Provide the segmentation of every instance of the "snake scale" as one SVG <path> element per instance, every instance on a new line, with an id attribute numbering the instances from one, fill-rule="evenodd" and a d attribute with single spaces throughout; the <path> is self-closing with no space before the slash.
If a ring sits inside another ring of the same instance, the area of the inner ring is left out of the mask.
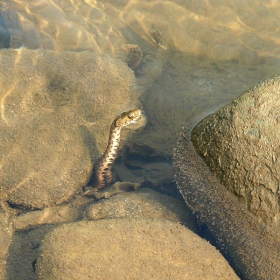
<path id="1" fill-rule="evenodd" d="M 120 134 L 122 128 L 136 122 L 141 118 L 142 114 L 142 110 L 138 109 L 126 111 L 117 116 L 111 124 L 109 138 L 107 147 L 103 155 L 99 159 L 95 165 L 94 172 L 95 178 L 95 182 L 93 187 L 99 189 L 104 187 L 112 182 L 112 175 L 111 166 L 114 161 L 116 157 L 120 141 Z"/>
<path id="2" fill-rule="evenodd" d="M 235 267 L 242 279 L 258 280 L 263 279 L 269 280 L 274 279 L 280 279 L 280 243 L 279 236 L 263 224 L 258 221 L 233 194 L 226 190 L 214 176 L 206 164 L 196 151 L 191 139 L 191 133 L 193 126 L 200 120 L 196 119 L 189 127 L 183 129 L 179 137 L 174 153 L 174 162 L 176 183 L 184 199 L 191 209 L 201 222 L 205 223 L 216 239 L 225 250 L 230 257 Z M 206 115 L 199 117 L 203 119 Z"/>

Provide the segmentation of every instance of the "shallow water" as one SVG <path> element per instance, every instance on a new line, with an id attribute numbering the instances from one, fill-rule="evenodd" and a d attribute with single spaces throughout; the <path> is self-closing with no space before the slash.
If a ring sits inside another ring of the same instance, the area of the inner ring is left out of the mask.
<path id="1" fill-rule="evenodd" d="M 0 47 L 7 47 L 7 41 L 10 37 L 10 48 L 44 49 L 58 51 L 93 51 L 107 54 L 125 61 L 130 65 L 136 76 L 138 88 L 137 93 L 150 124 L 140 133 L 133 134 L 128 141 L 134 145 L 131 154 L 136 155 L 140 148 L 140 156 L 150 160 L 154 158 L 171 158 L 180 128 L 203 111 L 214 109 L 238 96 L 249 87 L 268 77 L 280 72 L 280 2 L 275 0 L 258 1 L 254 0 L 202 0 L 196 1 L 174 0 L 170 1 L 112 0 L 97 1 L 91 0 L 34 0 L 30 1 L 12 0 L 3 0 L 0 4 L 2 14 L 0 18 L 0 34 L 1 38 Z M 128 163 L 132 169 L 143 168 L 143 162 L 136 160 L 132 163 Z M 135 176 L 144 176 L 139 170 L 134 172 Z"/>
<path id="2" fill-rule="evenodd" d="M 138 93 L 141 98 L 146 113 L 151 120 L 151 126 L 142 137 L 152 134 L 152 147 L 161 153 L 166 150 L 161 146 L 168 146 L 168 154 L 171 154 L 171 147 L 175 142 L 174 133 L 180 131 L 181 123 L 195 114 L 228 101 L 239 95 L 250 86 L 279 72 L 280 63 L 279 38 L 277 31 L 279 27 L 280 2 L 276 1 L 177 1 L 68 1 L 64 0 L 42 1 L 17 1 L 1 1 L 3 15 L 7 27 L 11 33 L 11 47 L 44 48 L 58 51 L 69 50 L 92 50 L 102 53 L 106 53 L 124 60 L 129 60 L 130 52 L 130 45 L 137 45 L 142 52 L 142 60 L 132 63 L 138 81 Z M 153 134 L 162 134 L 164 144 L 153 138 Z"/>

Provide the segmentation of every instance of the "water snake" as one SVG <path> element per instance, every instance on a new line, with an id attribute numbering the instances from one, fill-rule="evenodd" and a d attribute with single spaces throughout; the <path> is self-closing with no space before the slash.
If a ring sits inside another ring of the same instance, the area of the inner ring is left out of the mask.
<path id="1" fill-rule="evenodd" d="M 197 153 L 191 141 L 191 133 L 193 125 L 187 128 L 183 128 L 174 151 L 174 158 L 175 176 L 178 187 L 186 202 L 191 208 L 200 221 L 206 224 L 219 243 L 226 251 L 233 261 L 235 268 L 243 279 L 251 279 L 255 280 L 262 279 L 279 279 L 280 271 L 279 267 L 280 259 L 280 243 L 279 236 L 262 223 L 246 209 L 244 205 L 240 203 L 234 195 L 228 191 L 221 184 L 213 175 L 204 161 Z M 192 124 L 198 123 L 197 118 Z"/>
<path id="2" fill-rule="evenodd" d="M 99 189 L 112 182 L 112 175 L 111 166 L 114 161 L 116 157 L 120 141 L 120 134 L 122 128 L 139 120 L 142 115 L 142 110 L 138 109 L 126 111 L 117 116 L 111 124 L 109 138 L 107 147 L 103 155 L 99 159 L 95 165 L 94 170 L 95 182 L 93 187 Z"/>

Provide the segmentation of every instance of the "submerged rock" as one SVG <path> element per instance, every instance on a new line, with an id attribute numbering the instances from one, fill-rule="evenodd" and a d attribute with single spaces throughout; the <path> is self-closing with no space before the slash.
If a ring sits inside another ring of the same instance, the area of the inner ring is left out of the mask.
<path id="1" fill-rule="evenodd" d="M 235 267 L 244 279 L 277 279 L 279 275 L 280 247 L 280 236 L 278 232 L 277 222 L 272 223 L 273 220 L 277 221 L 279 213 L 277 200 L 279 195 L 274 183 L 279 177 L 279 163 L 278 159 L 279 139 L 280 78 L 277 76 L 254 87 L 227 106 L 203 120 L 194 128 L 191 141 L 191 128 L 184 128 L 179 138 L 174 154 L 177 185 L 185 200 L 200 220 L 205 223 L 232 260 Z M 193 145 L 192 140 L 207 162 L 209 162 L 217 177 L 216 178 L 204 161 L 197 153 Z M 242 197 L 241 201 L 237 199 L 236 193 Z M 252 211 L 255 207 L 259 211 Z M 231 188 L 232 192 L 226 190 Z M 222 181 L 222 185 L 218 179 Z"/>
<path id="2" fill-rule="evenodd" d="M 273 226 L 276 230 L 280 230 L 280 206 L 279 202 L 280 160 L 280 75 L 269 79 L 250 89 L 243 95 L 227 106 L 210 115 L 198 124 L 194 129 L 192 133 L 192 140 L 197 151 L 203 158 L 214 174 L 227 189 L 237 196 L 240 202 L 246 205 L 247 209 L 267 224 Z"/>
<path id="3" fill-rule="evenodd" d="M 36 265 L 36 272 L 39 280 L 56 279 L 62 280 L 67 279 L 128 279 L 211 279 L 239 279 L 218 251 L 207 242 L 186 228 L 178 224 L 163 220 L 137 219 L 104 219 L 104 220 L 66 224 L 55 229 L 45 237 L 40 250 L 41 254 Z"/>
<path id="4" fill-rule="evenodd" d="M 1 87 L 0 92 L 1 108 L 0 125 L 1 129 L 0 138 L 0 147 L 1 163 L 0 172 L 2 193 L 10 204 L 25 208 L 41 209 L 49 205 L 58 204 L 66 200 L 78 189 L 84 186 L 90 178 L 92 165 L 100 154 L 104 152 L 107 142 L 111 123 L 118 113 L 124 110 L 135 106 L 135 84 L 134 75 L 125 63 L 105 55 L 98 55 L 92 52 L 58 52 L 38 50 L 9 50 L 0 51 L 1 68 L 0 73 Z"/>
<path id="5" fill-rule="evenodd" d="M 9 247 L 11 243 L 12 239 L 13 230 L 9 222 L 9 216 L 4 206 L 1 202 L 0 207 L 0 279 L 5 279 L 7 259 Z"/>
<path id="6" fill-rule="evenodd" d="M 141 188 L 133 192 L 124 192 L 116 195 L 108 199 L 104 199 L 92 204 L 88 209 L 85 216 L 89 219 L 97 220 L 98 219 L 135 218 L 143 218 L 164 219 L 179 223 L 189 228 L 194 232 L 198 231 L 195 219 L 190 209 L 186 205 L 183 200 L 179 200 L 173 197 L 159 193 L 147 188 Z"/>

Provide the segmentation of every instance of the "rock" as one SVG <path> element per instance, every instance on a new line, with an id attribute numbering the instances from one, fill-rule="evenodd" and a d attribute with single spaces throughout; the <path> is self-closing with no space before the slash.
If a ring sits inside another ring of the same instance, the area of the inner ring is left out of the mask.
<path id="1" fill-rule="evenodd" d="M 186 202 L 194 212 L 200 221 L 206 224 L 221 246 L 225 250 L 242 279 L 278 279 L 279 275 L 280 247 L 280 235 L 276 229 L 264 223 L 261 218 L 249 211 L 247 206 L 239 201 L 235 195 L 227 190 L 212 173 L 204 161 L 197 153 L 191 141 L 191 127 L 184 128 L 179 137 L 174 153 L 175 176 L 178 187 Z M 258 166 L 264 163 L 268 167 L 274 168 L 278 161 L 273 159 L 272 149 L 279 145 L 279 139 L 276 135 L 278 126 L 277 119 L 278 114 L 277 106 L 279 95 L 279 77 L 275 77 L 251 89 L 245 94 L 232 103 L 206 119 L 194 129 L 193 136 L 198 142 L 198 146 L 204 156 L 212 156 L 211 145 L 217 154 L 216 158 L 217 166 L 222 166 L 227 162 L 229 166 L 226 172 L 231 172 L 237 168 L 236 174 L 249 172 L 251 176 L 261 176 L 265 174 L 260 170 L 257 175 L 254 169 L 249 169 L 250 166 Z M 236 162 L 241 161 L 243 165 L 246 161 L 250 163 L 243 172 Z M 261 157 L 265 161 L 257 163 L 256 157 Z M 259 149 L 258 145 L 263 145 L 265 154 Z M 238 161 L 232 158 L 232 162 L 225 160 L 231 157 L 237 157 Z M 200 149 L 203 141 L 204 150 Z M 224 137 L 223 141 L 217 139 Z M 263 199 L 269 200 L 264 195 Z M 201 134 L 201 140 L 197 139 Z M 240 174 L 240 178 L 246 179 Z M 236 127 L 237 122 L 240 126 Z M 228 179 L 231 180 L 231 174 Z M 264 181 L 263 177 L 260 182 Z"/>
<path id="2" fill-rule="evenodd" d="M 0 51 L 1 67 L 0 73 L 1 87 L 0 91 L 1 105 L 0 132 L 1 178 L 1 190 L 10 204 L 23 208 L 41 209 L 49 205 L 58 204 L 68 199 L 78 189 L 84 186 L 89 180 L 92 170 L 92 165 L 100 154 L 104 152 L 107 142 L 111 123 L 118 113 L 136 105 L 134 97 L 135 84 L 134 75 L 125 63 L 105 55 L 98 55 L 92 52 L 58 52 L 38 50 L 9 50 Z"/>
<path id="3" fill-rule="evenodd" d="M 190 229 L 194 232 L 198 232 L 195 219 L 183 200 L 179 200 L 169 196 L 161 194 L 149 189 L 143 188 L 133 192 L 122 192 L 107 199 L 103 199 L 94 203 L 93 197 L 76 195 L 69 202 L 34 211 L 29 211 L 10 219 L 10 226 L 15 230 L 10 248 L 7 241 L 1 247 L 4 254 L 4 248 L 9 248 L 9 257 L 7 261 L 7 279 L 37 279 L 34 273 L 33 266 L 39 256 L 39 248 L 45 235 L 55 227 L 59 226 L 63 223 L 70 223 L 74 221 L 78 221 L 84 218 L 89 219 L 95 219 L 138 218 L 167 219 L 175 223 L 181 223 Z M 115 183 L 121 187 L 120 192 L 128 183 Z M 3 226 L 3 230 L 8 228 Z"/>
<path id="4" fill-rule="evenodd" d="M 53 228 L 64 223 L 69 223 L 83 219 L 95 219 L 135 218 L 167 219 L 176 223 L 180 223 L 186 226 L 193 231 L 197 233 L 197 226 L 194 217 L 183 201 L 169 196 L 160 194 L 152 190 L 148 189 L 142 188 L 134 192 L 126 192 L 136 185 L 125 182 L 119 182 L 113 185 L 117 188 L 114 193 L 119 193 L 108 198 L 97 201 L 90 197 L 80 194 L 76 194 L 68 201 L 64 203 L 47 207 L 41 210 L 31 211 L 25 211 L 19 215 L 14 215 L 9 219 L 9 223 L 3 225 L 3 234 L 7 232 L 7 227 L 13 228 L 14 232 L 11 247 L 10 240 L 5 239 L 1 247 L 1 252 L 3 252 L 3 263 L 7 265 L 7 279 L 37 279 L 34 273 L 34 265 L 39 255 L 38 250 L 44 236 L 48 232 Z M 9 247 L 9 258 L 5 259 Z"/>
<path id="5" fill-rule="evenodd" d="M 128 44 L 127 44 L 123 46 L 122 50 L 121 50 L 123 53 L 123 57 L 120 56 L 121 52 L 120 53 L 118 56 L 121 60 L 125 61 L 130 68 L 135 69 L 138 67 L 142 60 L 143 56 L 142 51 L 138 45 Z"/>
<path id="6" fill-rule="evenodd" d="M 2 280 L 6 279 L 33 280 L 37 280 L 35 273 L 35 268 L 36 260 L 39 255 L 39 248 L 43 238 L 49 232 L 56 226 L 53 225 L 46 225 L 44 226 L 32 227 L 32 229 L 26 230 L 19 230 L 14 232 L 12 237 L 12 241 L 9 247 L 8 256 L 6 260 L 6 278 L 0 278 Z"/>
<path id="7" fill-rule="evenodd" d="M 212 114 L 200 122 L 194 129 L 192 133 L 192 140 L 197 151 L 203 158 L 214 174 L 227 189 L 237 196 L 240 202 L 246 205 L 247 209 L 267 224 L 273 226 L 277 232 L 280 228 L 279 180 L 280 182 L 280 137 L 279 133 L 280 129 L 280 75 L 273 78 L 269 79 L 250 89 L 243 95 L 235 100 L 230 104 Z"/>
<path id="8" fill-rule="evenodd" d="M 197 233 L 197 228 L 195 219 L 190 209 L 185 205 L 184 201 L 165 195 L 159 193 L 147 188 L 142 188 L 134 192 L 118 194 L 108 199 L 102 200 L 91 205 L 86 213 L 86 217 L 96 220 L 99 219 L 134 218 L 143 218 L 164 219 L 183 224 L 193 231 Z"/>
<path id="9" fill-rule="evenodd" d="M 112 1 L 105 3 L 90 3 L 82 2 L 77 5 L 64 0 L 60 1 L 56 0 L 52 3 L 44 0 L 38 3 L 19 3 L 13 0 L 4 0 L 0 2 L 0 9 L 2 13 L 4 27 L 7 29 L 9 46 L 13 48 L 25 47 L 31 49 L 45 49 L 59 51 L 79 51 L 90 50 L 98 52 L 99 54 L 106 53 L 114 57 L 118 57 L 127 63 L 132 69 L 136 69 L 142 61 L 143 54 L 142 49 L 146 52 L 145 66 L 140 69 L 142 76 L 141 88 L 147 89 L 147 84 L 151 85 L 155 78 L 159 76 L 166 62 L 166 49 L 163 45 L 170 41 L 170 34 L 165 36 L 164 41 L 161 35 L 162 31 L 169 33 L 168 25 L 165 17 L 161 19 L 161 15 L 151 14 L 151 8 L 147 4 L 139 3 L 136 4 L 128 0 L 124 7 L 123 1 Z M 153 16 L 153 21 L 151 24 L 150 20 L 138 21 L 138 16 L 135 17 L 136 12 L 140 16 L 147 19 Z M 159 25 L 162 30 L 158 30 Z"/>
<path id="10" fill-rule="evenodd" d="M 156 160 L 151 158 L 146 158 L 136 157 L 137 153 L 134 153 L 134 158 L 127 158 L 131 155 L 127 154 L 122 155 L 123 161 L 116 162 L 114 166 L 114 170 L 116 170 L 121 181 L 139 182 L 140 180 L 144 178 L 145 182 L 149 187 L 153 187 L 158 189 L 164 185 L 170 186 L 171 183 L 174 179 L 174 173 L 172 164 L 171 160 L 169 161 L 168 159 L 163 157 Z M 129 147 L 133 146 L 133 142 Z M 142 152 L 146 150 L 143 148 Z"/>
<path id="11" fill-rule="evenodd" d="M 40 249 L 41 254 L 36 265 L 36 272 L 39 280 L 56 279 L 62 280 L 67 279 L 99 279 L 165 279 L 169 278 L 176 279 L 238 279 L 231 268 L 215 248 L 189 230 L 178 224 L 163 220 L 135 219 L 106 219 L 104 220 L 66 224 L 55 229 L 46 236 Z"/>
<path id="12" fill-rule="evenodd" d="M 0 209 L 0 249 L 1 247 L 0 254 L 0 279 L 5 279 L 7 259 L 9 247 L 11 243 L 12 239 L 13 230 L 9 222 L 9 215 L 6 210 L 4 204 L 3 206 L 1 202 Z"/>
<path id="13" fill-rule="evenodd" d="M 0 14 L 0 48 L 8 48 L 10 44 L 10 34 L 6 26 L 5 25 L 3 17 L 1 11 Z"/>

